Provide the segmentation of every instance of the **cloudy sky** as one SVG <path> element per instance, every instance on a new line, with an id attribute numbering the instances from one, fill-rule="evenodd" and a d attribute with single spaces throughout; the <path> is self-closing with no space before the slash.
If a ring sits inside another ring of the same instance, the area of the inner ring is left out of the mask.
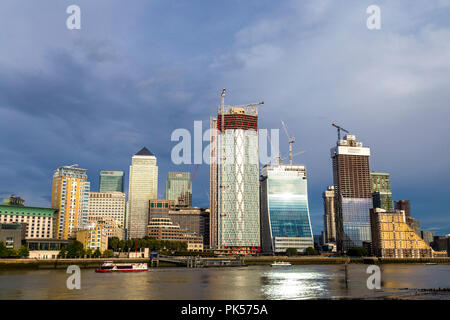
<path id="1" fill-rule="evenodd" d="M 280 128 L 280 119 L 285 121 L 292 135 L 296 137 L 295 151 L 308 150 L 294 160 L 308 168 L 310 209 L 314 233 L 319 233 L 323 226 L 322 190 L 333 181 L 329 149 L 336 143 L 336 132 L 330 125 L 335 122 L 350 130 L 363 143 L 371 147 L 371 170 L 390 172 L 394 199 L 411 199 L 412 216 L 421 220 L 422 227 L 440 234 L 450 233 L 450 211 L 447 188 L 450 175 L 450 0 L 411 1 L 317 0 L 292 1 L 254 0 L 192 0 L 188 1 L 156 0 L 117 1 L 107 0 L 44 0 L 38 1 L 2 0 L 0 4 L 0 175 L 0 198 L 14 193 L 23 197 L 28 205 L 50 206 L 52 172 L 59 166 L 75 164 L 87 169 L 93 192 L 97 190 L 99 169 L 116 169 L 128 171 L 132 155 L 145 145 L 157 155 L 159 168 L 159 196 L 164 197 L 164 184 L 168 171 L 194 171 L 194 165 L 175 166 L 171 161 L 171 150 L 176 143 L 170 140 L 171 132 L 179 127 L 193 131 L 194 120 L 203 121 L 205 131 L 219 103 L 221 89 L 227 87 L 226 104 L 240 104 L 264 100 L 265 104 L 260 111 L 260 128 Z M 209 166 L 200 164 L 193 186 L 193 205 L 208 206 Z M 66 7 L 75 3 L 81 7 L 81 30 L 68 30 Z M 381 30 L 368 30 L 366 9 L 371 3 L 381 7 Z M 283 155 L 287 154 L 287 139 L 280 131 L 280 142 Z"/>

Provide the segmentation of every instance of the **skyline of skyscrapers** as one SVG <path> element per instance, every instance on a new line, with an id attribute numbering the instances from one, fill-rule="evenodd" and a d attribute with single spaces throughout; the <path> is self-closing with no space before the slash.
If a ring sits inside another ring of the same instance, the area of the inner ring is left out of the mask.
<path id="1" fill-rule="evenodd" d="M 333 177 L 336 195 L 336 213 L 337 247 L 339 251 L 344 252 L 353 247 L 362 247 L 364 242 L 371 242 L 371 236 L 370 210 L 373 206 L 372 201 L 369 159 L 370 155 L 370 147 L 363 147 L 362 142 L 357 142 L 354 135 L 347 134 L 342 140 L 338 140 L 336 146 L 331 149 L 331 155 L 333 167 Z"/>
<path id="2" fill-rule="evenodd" d="M 187 207 L 192 207 L 192 186 L 189 172 L 169 172 L 166 183 L 166 189 L 165 198 L 169 200 L 175 200 L 175 205 Z"/>
<path id="3" fill-rule="evenodd" d="M 124 171 L 120 170 L 102 170 L 100 171 L 99 180 L 99 192 L 124 192 Z"/>
<path id="4" fill-rule="evenodd" d="M 261 209 L 261 245 L 263 253 L 285 253 L 288 248 L 293 248 L 300 252 L 304 252 L 306 248 L 314 246 L 314 242 L 310 220 L 308 200 L 308 194 L 306 170 L 305 166 L 299 165 L 276 164 L 274 165 L 267 165 L 263 167 L 261 175 L 260 189 Z"/>
<path id="5" fill-rule="evenodd" d="M 149 204 L 149 200 L 153 199 L 157 199 L 158 171 L 157 160 L 156 156 L 145 147 L 144 147 L 132 157 L 132 162 L 129 171 L 129 185 L 127 211 L 126 217 L 127 231 L 127 238 L 142 238 L 147 235 L 147 231 Z"/>
<path id="6" fill-rule="evenodd" d="M 55 170 L 52 182 L 52 190 L 51 207 L 58 210 L 54 220 L 54 236 L 58 239 L 67 239 L 74 236 L 76 229 L 81 228 L 88 223 L 88 208 L 90 187 L 90 183 L 87 179 L 87 169 L 77 168 L 73 166 L 62 166 Z"/>

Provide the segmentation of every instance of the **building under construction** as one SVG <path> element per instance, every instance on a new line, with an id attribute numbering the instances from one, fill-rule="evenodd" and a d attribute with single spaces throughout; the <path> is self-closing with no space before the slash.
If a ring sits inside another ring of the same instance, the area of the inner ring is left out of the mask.
<path id="1" fill-rule="evenodd" d="M 260 219 L 259 196 L 259 165 L 258 142 L 258 115 L 257 106 L 263 102 L 238 106 L 224 106 L 225 88 L 222 93 L 222 102 L 218 109 L 218 116 L 211 119 L 211 132 L 210 200 L 211 220 L 210 224 L 211 246 L 216 249 L 229 251 L 231 247 L 233 253 L 250 253 L 260 250 Z"/>

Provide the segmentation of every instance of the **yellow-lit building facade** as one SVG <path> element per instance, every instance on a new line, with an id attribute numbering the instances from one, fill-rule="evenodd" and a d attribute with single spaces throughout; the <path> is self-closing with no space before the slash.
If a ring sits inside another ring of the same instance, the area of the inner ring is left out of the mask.
<path id="1" fill-rule="evenodd" d="M 103 253 L 108 247 L 108 237 L 106 231 L 102 225 L 93 223 L 80 230 L 76 230 L 76 240 L 82 243 L 84 248 L 93 250 L 99 249 Z"/>
<path id="2" fill-rule="evenodd" d="M 53 234 L 56 239 L 67 239 L 75 237 L 75 231 L 88 223 L 88 211 L 90 184 L 87 180 L 86 169 L 76 168 L 72 166 L 65 166 L 57 168 L 54 173 L 52 185 L 52 192 L 51 207 L 59 210 L 55 216 L 53 228 L 54 230 Z"/>
<path id="3" fill-rule="evenodd" d="M 383 209 L 376 208 L 371 210 L 372 249 L 374 254 L 379 257 L 398 258 L 429 258 L 433 257 L 433 249 L 407 225 L 404 211 L 400 210 L 393 212 L 389 212 Z"/>

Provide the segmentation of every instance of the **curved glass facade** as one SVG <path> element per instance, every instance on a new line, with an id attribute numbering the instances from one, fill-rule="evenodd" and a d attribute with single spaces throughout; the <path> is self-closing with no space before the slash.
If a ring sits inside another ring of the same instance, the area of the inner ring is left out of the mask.
<path id="1" fill-rule="evenodd" d="M 295 248 L 301 252 L 308 247 L 314 247 L 313 238 L 310 221 L 308 204 L 306 170 L 304 166 L 296 165 L 274 165 L 272 166 L 266 166 L 263 170 L 261 185 L 262 232 L 263 250 L 267 252 L 285 252 L 287 248 Z"/>

